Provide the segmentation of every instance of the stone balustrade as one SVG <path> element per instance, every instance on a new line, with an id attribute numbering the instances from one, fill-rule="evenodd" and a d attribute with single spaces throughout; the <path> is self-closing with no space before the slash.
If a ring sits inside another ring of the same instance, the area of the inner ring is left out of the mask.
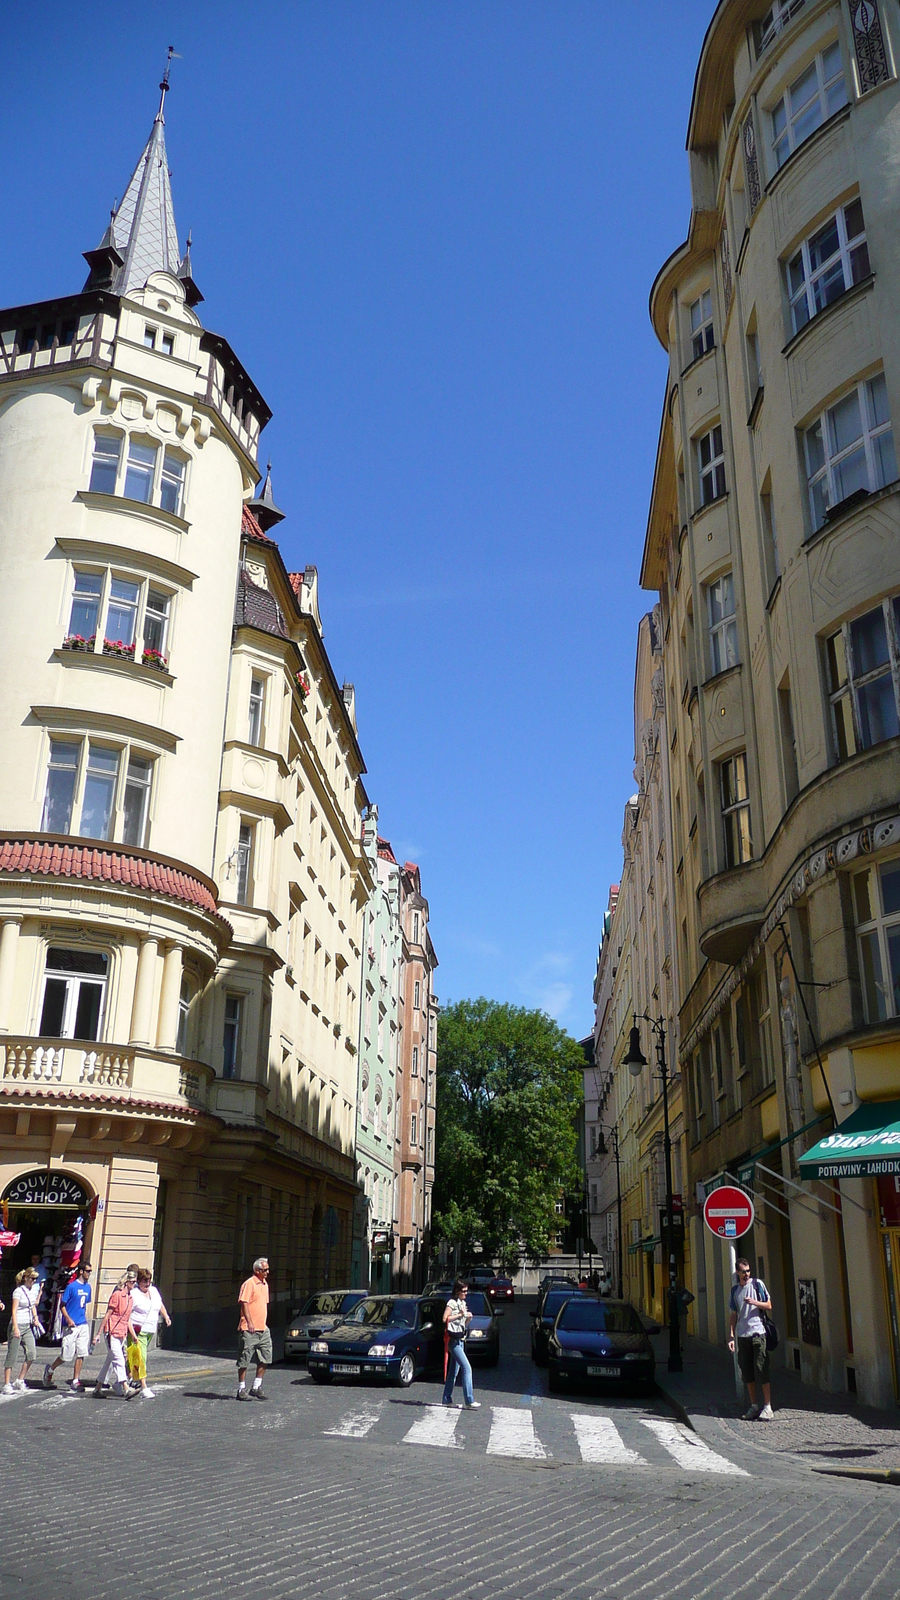
<path id="1" fill-rule="evenodd" d="M 15 1085 L 68 1089 L 118 1091 L 127 1099 L 207 1109 L 213 1071 L 201 1062 L 186 1061 L 169 1053 L 139 1046 L 0 1035 L 0 1078 L 7 1089 Z"/>

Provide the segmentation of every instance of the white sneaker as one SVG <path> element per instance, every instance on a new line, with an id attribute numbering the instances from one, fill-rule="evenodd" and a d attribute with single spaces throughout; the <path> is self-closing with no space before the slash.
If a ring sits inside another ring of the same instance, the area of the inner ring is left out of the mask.
<path id="1" fill-rule="evenodd" d="M 21 1377 L 14 1381 L 13 1388 L 21 1393 L 26 1390 L 26 1381 Z"/>
<path id="2" fill-rule="evenodd" d="M 774 1420 L 774 1414 L 771 1405 L 767 1403 L 759 1413 L 758 1420 Z"/>
<path id="3" fill-rule="evenodd" d="M 10 1382 L 5 1383 L 0 1391 L 5 1396 L 11 1396 L 16 1392 L 12 1383 Z"/>
<path id="4" fill-rule="evenodd" d="M 74 1391 L 80 1391 L 82 1388 L 82 1382 L 80 1379 L 72 1378 L 68 1380 L 68 1387 Z"/>
<path id="5" fill-rule="evenodd" d="M 156 1398 L 155 1392 L 149 1386 L 142 1389 L 141 1394 L 144 1399 L 152 1399 Z"/>
<path id="6" fill-rule="evenodd" d="M 467 1402 L 465 1408 L 468 1409 L 477 1409 L 481 1408 L 481 1402 L 474 1400 L 471 1402 Z"/>
<path id="7" fill-rule="evenodd" d="M 752 1421 L 757 1420 L 760 1414 L 760 1409 L 756 1404 L 752 1404 L 743 1415 L 743 1420 Z"/>
<path id="8" fill-rule="evenodd" d="M 56 1388 L 51 1366 L 48 1362 L 45 1366 L 42 1379 L 42 1385 L 45 1390 Z"/>

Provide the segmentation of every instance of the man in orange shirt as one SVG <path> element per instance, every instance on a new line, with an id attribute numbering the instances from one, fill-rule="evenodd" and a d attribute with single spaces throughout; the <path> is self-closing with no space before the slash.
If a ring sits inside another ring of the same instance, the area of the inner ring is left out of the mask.
<path id="1" fill-rule="evenodd" d="M 240 1316 L 239 1320 L 238 1387 L 236 1397 L 238 1401 L 264 1400 L 268 1398 L 263 1392 L 262 1383 L 266 1368 L 272 1361 L 272 1340 L 267 1325 L 269 1295 L 268 1280 L 269 1266 L 267 1258 L 258 1258 L 253 1264 L 253 1275 L 242 1284 L 239 1295 Z M 247 1390 L 245 1382 L 247 1369 L 252 1362 L 256 1362 L 256 1376 L 251 1389 Z"/>

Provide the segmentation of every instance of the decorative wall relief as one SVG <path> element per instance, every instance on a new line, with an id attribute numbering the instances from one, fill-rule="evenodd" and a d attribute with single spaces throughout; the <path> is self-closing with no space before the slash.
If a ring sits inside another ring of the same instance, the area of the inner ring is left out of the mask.
<path id="1" fill-rule="evenodd" d="M 761 186 L 756 138 L 752 110 L 743 123 L 741 138 L 744 156 L 749 211 L 752 215 L 758 205 L 761 197 Z"/>
<path id="2" fill-rule="evenodd" d="M 850 0 L 851 22 L 858 74 L 860 93 L 863 94 L 889 80 L 890 74 L 884 37 L 877 0 Z"/>

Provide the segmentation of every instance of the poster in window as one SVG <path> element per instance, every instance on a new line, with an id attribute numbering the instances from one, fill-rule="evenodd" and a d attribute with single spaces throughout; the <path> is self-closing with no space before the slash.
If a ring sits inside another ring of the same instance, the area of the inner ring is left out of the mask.
<path id="1" fill-rule="evenodd" d="M 803 1343 L 821 1347 L 821 1338 L 816 1280 L 806 1280 L 800 1279 L 798 1285 L 801 1337 Z"/>

